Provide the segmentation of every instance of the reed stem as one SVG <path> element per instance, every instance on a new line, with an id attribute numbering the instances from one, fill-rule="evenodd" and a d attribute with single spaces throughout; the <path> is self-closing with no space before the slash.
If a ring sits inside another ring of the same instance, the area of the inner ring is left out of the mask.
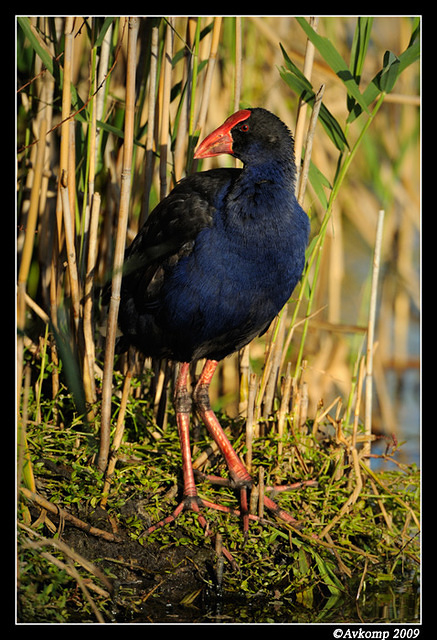
<path id="1" fill-rule="evenodd" d="M 363 456 L 367 456 L 367 464 L 371 447 L 370 438 L 372 430 L 372 412 L 373 390 L 373 359 L 375 346 L 374 341 L 375 323 L 377 302 L 378 286 L 384 220 L 385 213 L 384 210 L 380 210 L 378 216 L 373 262 L 371 292 L 369 311 L 367 339 L 366 362 L 365 393 L 365 431 L 366 441 L 363 448 Z"/>
<path id="2" fill-rule="evenodd" d="M 102 392 L 100 447 L 98 461 L 98 469 L 103 472 L 107 466 L 110 442 L 112 380 L 118 313 L 120 298 L 123 262 L 125 249 L 130 197 L 135 105 L 136 48 L 139 24 L 138 18 L 130 17 L 129 21 L 126 88 L 126 102 L 124 135 L 123 164 L 121 178 L 120 206 L 114 255 L 114 266 L 111 287 L 111 295 L 108 314 Z"/>
<path id="3" fill-rule="evenodd" d="M 297 170 L 298 178 L 297 182 L 300 183 L 301 161 L 306 117 L 308 106 L 302 99 L 299 103 L 296 122 L 295 139 L 295 159 Z M 310 81 L 311 77 L 314 59 L 315 48 L 312 42 L 307 38 L 306 45 L 303 72 L 306 78 Z M 316 32 L 317 29 L 318 21 L 318 17 L 311 17 L 309 23 Z"/>
<path id="4" fill-rule="evenodd" d="M 170 120 L 170 105 L 171 83 L 173 48 L 173 18 L 169 18 L 166 30 L 165 45 L 162 67 L 162 91 L 160 113 L 161 113 L 160 132 L 159 146 L 160 160 L 160 199 L 162 199 L 168 194 L 167 175 L 168 147 Z"/>

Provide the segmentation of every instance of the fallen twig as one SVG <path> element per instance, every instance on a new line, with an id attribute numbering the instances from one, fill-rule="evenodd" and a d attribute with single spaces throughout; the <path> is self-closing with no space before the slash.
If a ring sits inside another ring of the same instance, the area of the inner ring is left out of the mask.
<path id="1" fill-rule="evenodd" d="M 90 534 L 112 542 L 121 542 L 121 538 L 114 534 L 94 527 L 72 515 L 60 507 L 54 504 L 45 498 L 36 493 L 31 491 L 24 487 L 21 487 L 20 492 L 27 498 L 48 511 L 57 515 L 74 526 Z"/>

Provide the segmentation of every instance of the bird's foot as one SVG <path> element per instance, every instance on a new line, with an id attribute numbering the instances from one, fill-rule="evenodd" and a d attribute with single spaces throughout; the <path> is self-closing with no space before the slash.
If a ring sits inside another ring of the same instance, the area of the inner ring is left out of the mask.
<path id="1" fill-rule="evenodd" d="M 209 506 L 243 518 L 243 523 L 244 535 L 247 536 L 248 532 L 248 524 L 249 520 L 262 521 L 263 517 L 254 513 L 257 509 L 257 503 L 262 505 L 261 509 L 258 508 L 258 514 L 264 512 L 264 507 L 279 519 L 299 530 L 303 525 L 290 514 L 279 506 L 272 498 L 265 494 L 270 492 L 274 495 L 286 491 L 292 491 L 307 486 L 317 486 L 317 481 L 311 480 L 293 483 L 288 485 L 270 486 L 265 486 L 260 493 L 258 486 L 252 491 L 252 495 L 258 496 L 255 504 L 251 504 L 251 509 L 252 513 L 249 512 L 247 493 L 252 488 L 252 480 L 250 483 L 237 480 L 231 474 L 231 478 L 223 478 L 219 476 L 206 475 L 198 470 L 193 471 L 197 477 L 208 481 L 217 485 L 230 487 L 240 492 L 240 497 L 241 511 L 229 507 L 225 507 L 218 505 L 213 505 L 204 501 L 205 506 Z"/>
<path id="2" fill-rule="evenodd" d="M 197 495 L 186 495 L 173 512 L 173 513 L 148 528 L 145 533 L 149 534 L 162 527 L 175 521 L 182 512 L 190 510 L 194 511 L 197 515 L 198 520 L 206 536 L 211 537 L 215 543 L 215 535 L 210 529 L 208 522 L 201 512 L 201 507 L 206 508 L 211 508 L 228 513 L 235 513 L 235 515 L 240 515 L 240 511 L 236 511 L 229 507 L 225 507 L 202 499 Z M 228 561 L 234 570 L 238 568 L 238 566 L 230 552 L 220 544 L 220 552 Z"/>

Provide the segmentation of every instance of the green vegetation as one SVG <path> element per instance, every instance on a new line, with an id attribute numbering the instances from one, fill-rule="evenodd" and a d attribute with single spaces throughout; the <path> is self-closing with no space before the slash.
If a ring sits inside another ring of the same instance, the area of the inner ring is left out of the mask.
<path id="1" fill-rule="evenodd" d="M 419 573 L 419 472 L 415 467 L 395 466 L 393 471 L 374 473 L 363 461 L 354 469 L 348 433 L 326 432 L 313 437 L 311 422 L 284 437 L 280 456 L 274 422 L 265 437 L 257 439 L 253 450 L 253 467 L 257 474 L 262 467 L 264 485 L 312 479 L 318 484 L 277 495 L 280 505 L 296 516 L 303 525 L 299 532 L 277 521 L 251 522 L 249 538 L 244 544 L 240 518 L 211 510 L 205 512 L 212 533 L 218 533 L 239 566 L 236 572 L 225 562 L 220 598 L 240 597 L 242 609 L 255 599 L 264 604 L 274 599 L 287 610 L 312 612 L 313 620 L 334 621 L 343 607 L 350 607 L 358 594 L 361 607 L 373 589 L 389 586 L 394 590 L 408 586 L 414 594 Z M 145 537 L 145 528 L 170 513 L 175 499 L 175 482 L 180 479 L 181 457 L 172 410 L 165 433 L 153 424 L 153 408 L 142 399 L 131 402 L 126 422 L 125 439 L 119 450 L 102 530 L 116 532 L 111 561 L 99 530 L 95 535 L 95 545 L 87 547 L 92 566 L 81 566 L 82 559 L 73 555 L 85 584 L 95 587 L 91 594 L 97 608 L 108 621 L 114 604 L 99 572 L 120 579 L 118 562 L 137 567 L 136 582 L 119 587 L 115 599 L 121 616 L 140 616 L 145 611 L 156 620 L 146 607 L 171 599 L 165 588 L 180 567 L 196 567 L 196 578 L 180 582 L 177 602 L 194 607 L 200 617 L 202 610 L 202 592 L 216 593 L 220 558 L 215 557 L 213 540 L 205 537 L 194 513 L 182 514 L 175 525 L 166 526 Z M 83 594 L 78 593 L 78 578 L 67 573 L 69 544 L 81 554 L 77 538 L 67 533 L 71 523 L 48 511 L 41 511 L 36 502 L 20 501 L 20 574 L 19 599 L 21 619 L 47 621 L 74 620 L 85 605 L 84 618 L 93 620 L 93 611 Z M 98 513 L 105 481 L 93 463 L 96 451 L 94 436 L 72 420 L 71 427 L 58 427 L 45 420 L 43 430 L 32 419 L 28 423 L 28 441 L 39 492 L 77 518 L 96 527 L 93 514 Z M 199 479 L 199 493 L 203 498 L 238 509 L 237 499 L 230 490 Z M 245 455 L 244 424 L 223 418 L 238 444 L 238 452 Z M 164 558 L 175 551 L 184 552 L 172 568 L 151 562 L 147 549 Z M 206 473 L 226 476 L 226 468 L 220 458 L 213 455 L 202 469 Z M 202 430 L 195 444 L 196 458 L 209 447 Z M 125 557 L 126 541 L 136 541 L 135 559 Z M 143 577 L 158 571 L 161 579 L 153 583 Z M 114 395 L 113 404 L 115 414 L 120 401 Z M 66 548 L 56 547 L 58 540 L 66 540 Z M 52 408 L 46 405 L 42 411 L 52 416 Z"/>

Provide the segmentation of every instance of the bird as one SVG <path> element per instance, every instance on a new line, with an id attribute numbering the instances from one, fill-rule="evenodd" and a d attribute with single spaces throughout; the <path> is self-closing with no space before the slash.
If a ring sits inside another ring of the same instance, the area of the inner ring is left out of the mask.
<path id="1" fill-rule="evenodd" d="M 240 511 L 246 536 L 250 518 L 248 496 L 253 483 L 252 478 L 232 446 L 211 406 L 209 395 L 210 384 L 219 362 L 247 345 L 255 338 L 264 334 L 291 296 L 303 273 L 310 230 L 309 218 L 297 201 L 295 194 L 296 172 L 293 137 L 289 129 L 279 117 L 260 106 L 237 110 L 199 144 L 193 156 L 197 160 L 227 154 L 241 161 L 243 167 L 222 167 L 196 172 L 181 179 L 151 213 L 126 251 L 123 269 L 118 321 L 123 343 L 136 348 L 146 356 L 172 360 L 178 367 L 174 388 L 174 406 L 182 454 L 183 498 L 172 514 L 149 528 L 149 532 L 174 520 L 185 510 L 195 510 L 201 527 L 208 533 L 208 525 L 201 509 L 211 507 L 231 510 L 208 502 L 198 496 L 191 457 L 190 434 L 190 416 L 193 409 L 203 421 L 227 463 L 230 484 L 240 495 Z M 296 525 L 298 521 L 265 495 L 265 506 L 285 522 Z M 192 392 L 189 392 L 190 365 L 204 359 L 204 365 Z"/>

